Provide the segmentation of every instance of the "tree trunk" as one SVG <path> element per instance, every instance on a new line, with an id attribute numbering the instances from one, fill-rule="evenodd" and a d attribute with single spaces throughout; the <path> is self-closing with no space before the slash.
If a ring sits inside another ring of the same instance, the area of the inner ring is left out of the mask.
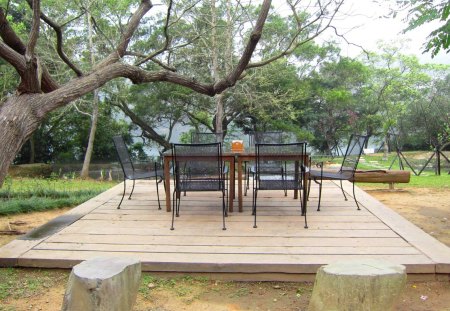
<path id="1" fill-rule="evenodd" d="M 216 83 L 220 80 L 219 71 L 219 53 L 217 43 L 217 12 L 215 0 L 211 0 L 210 6 L 211 10 L 211 47 L 212 67 L 212 71 L 211 73 L 215 83 Z M 223 115 L 223 94 L 219 94 L 214 97 L 214 100 L 216 105 L 215 118 L 215 123 L 214 127 L 216 133 L 222 133 L 223 131 L 222 125 Z"/>
<path id="2" fill-rule="evenodd" d="M 389 134 L 385 134 L 384 137 L 384 141 L 383 156 L 382 160 L 385 161 L 389 160 L 388 159 L 389 149 Z"/>
<path id="3" fill-rule="evenodd" d="M 34 135 L 35 134 L 31 135 L 30 140 L 29 138 L 30 147 L 29 162 L 27 163 L 31 164 L 34 164 L 35 162 L 35 144 Z"/>
<path id="4" fill-rule="evenodd" d="M 18 152 L 19 152 L 25 142 L 30 138 L 32 134 L 38 127 L 44 116 L 46 116 L 40 112 L 41 98 L 39 94 L 24 94 L 11 96 L 0 108 L 0 129 L 1 127 L 0 136 L 0 187 L 2 186 L 10 165 Z"/>
<path id="5" fill-rule="evenodd" d="M 88 141 L 88 145 L 86 151 L 82 169 L 80 175 L 81 179 L 85 179 L 89 178 L 89 169 L 91 161 L 93 151 L 96 132 L 99 112 L 98 105 L 99 100 L 98 95 L 98 90 L 94 90 L 93 95 L 93 109 L 91 117 L 91 127 Z M 93 68 L 95 65 L 95 58 L 93 40 L 93 29 L 92 25 L 91 16 L 89 12 L 86 16 L 88 27 L 88 34 L 90 55 L 91 65 Z"/>
<path id="6" fill-rule="evenodd" d="M 81 179 L 85 179 L 89 178 L 89 169 L 91 161 L 94 145 L 96 131 L 97 127 L 99 111 L 98 106 L 98 92 L 94 90 L 93 109 L 91 120 L 91 125 L 89 137 L 88 144 L 86 151 L 82 169 L 80 175 Z"/>
<path id="7" fill-rule="evenodd" d="M 224 116 L 223 103 L 223 94 L 219 94 L 215 96 L 216 108 L 216 123 L 215 125 L 216 133 L 223 133 L 223 120 Z"/>

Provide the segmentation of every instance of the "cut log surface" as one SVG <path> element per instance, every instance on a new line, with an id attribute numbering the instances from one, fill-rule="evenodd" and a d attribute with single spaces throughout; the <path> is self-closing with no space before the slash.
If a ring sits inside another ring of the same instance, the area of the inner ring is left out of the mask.
<path id="1" fill-rule="evenodd" d="M 323 266 L 318 270 L 314 287 L 308 310 L 311 311 L 385 311 L 392 310 L 398 298 L 406 283 L 406 275 L 404 265 L 393 264 L 383 260 L 365 259 L 366 260 L 343 261 Z"/>
<path id="2" fill-rule="evenodd" d="M 354 181 L 357 182 L 382 183 L 409 183 L 410 179 L 410 172 L 401 170 L 357 170 L 355 173 Z"/>

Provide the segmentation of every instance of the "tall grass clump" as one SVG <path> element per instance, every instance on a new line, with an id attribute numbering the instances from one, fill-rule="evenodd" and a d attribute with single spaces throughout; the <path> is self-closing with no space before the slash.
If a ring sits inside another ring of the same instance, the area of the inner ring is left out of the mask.
<path id="1" fill-rule="evenodd" d="M 101 193 L 115 185 L 116 182 L 87 180 L 69 179 L 49 178 L 45 179 L 33 178 L 15 178 L 7 177 L 2 188 L 0 188 L 0 215 L 5 215 L 19 213 L 47 210 L 66 207 L 72 207 L 80 204 Z"/>

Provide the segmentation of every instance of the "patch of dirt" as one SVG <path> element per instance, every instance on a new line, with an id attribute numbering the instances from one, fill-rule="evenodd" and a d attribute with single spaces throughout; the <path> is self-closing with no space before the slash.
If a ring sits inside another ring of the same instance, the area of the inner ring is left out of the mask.
<path id="1" fill-rule="evenodd" d="M 4 216 L 0 216 L 0 232 L 2 232 L 0 235 L 0 246 L 4 245 L 17 238 L 20 234 L 12 234 L 21 232 L 26 233 L 39 226 L 65 213 L 71 209 L 69 208 L 63 208 L 59 209 L 45 211 L 21 214 Z M 13 231 L 9 234 L 8 231 Z"/>
<path id="2" fill-rule="evenodd" d="M 404 188 L 391 190 L 373 186 L 365 186 L 363 189 L 378 200 L 395 211 L 402 216 L 438 240 L 450 247 L 450 189 L 416 188 Z"/>
<path id="3" fill-rule="evenodd" d="M 145 273 L 134 311 L 176 311 L 180 310 L 193 311 L 205 310 L 209 311 L 266 310 L 282 310 L 291 311 L 306 310 L 313 288 L 313 283 L 246 282 L 224 282 L 186 277 L 169 281 L 157 278 L 152 282 L 144 282 L 151 275 Z M 389 190 L 381 186 L 363 187 L 367 192 L 448 246 L 450 246 L 450 190 L 408 188 Z M 11 294 L 4 297 L 4 286 L 0 284 L 0 310 L 17 311 L 34 310 L 60 310 L 62 303 L 65 289 L 70 271 L 23 269 L 13 269 L 23 284 Z M 450 311 L 450 280 L 444 280 L 440 282 L 409 282 L 401 296 L 395 310 L 402 311 Z M 9 226 L 13 230 L 28 231 L 66 212 L 68 208 L 51 211 L 0 217 L 0 230 L 8 230 Z M 24 290 L 30 279 L 34 280 L 40 277 L 44 278 L 34 290 Z M 18 236 L 0 235 L 0 246 L 9 242 Z M 0 269 L 0 277 L 7 277 L 8 269 Z M 4 285 L 5 279 L 0 279 Z"/>

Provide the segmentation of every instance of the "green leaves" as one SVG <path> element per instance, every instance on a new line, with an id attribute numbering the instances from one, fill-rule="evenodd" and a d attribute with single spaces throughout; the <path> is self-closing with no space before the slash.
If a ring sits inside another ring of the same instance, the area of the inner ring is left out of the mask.
<path id="1" fill-rule="evenodd" d="M 440 21 L 445 23 L 432 31 L 428 37 L 428 41 L 424 45 L 424 52 L 431 52 L 432 57 L 436 56 L 442 49 L 448 53 L 450 42 L 450 22 L 449 18 L 450 12 L 450 2 L 443 0 L 439 2 L 435 1 L 419 0 L 412 0 L 408 1 L 398 1 L 401 7 L 410 7 L 408 16 L 409 18 L 409 25 L 404 31 L 406 32 L 417 28 L 427 23 Z"/>

